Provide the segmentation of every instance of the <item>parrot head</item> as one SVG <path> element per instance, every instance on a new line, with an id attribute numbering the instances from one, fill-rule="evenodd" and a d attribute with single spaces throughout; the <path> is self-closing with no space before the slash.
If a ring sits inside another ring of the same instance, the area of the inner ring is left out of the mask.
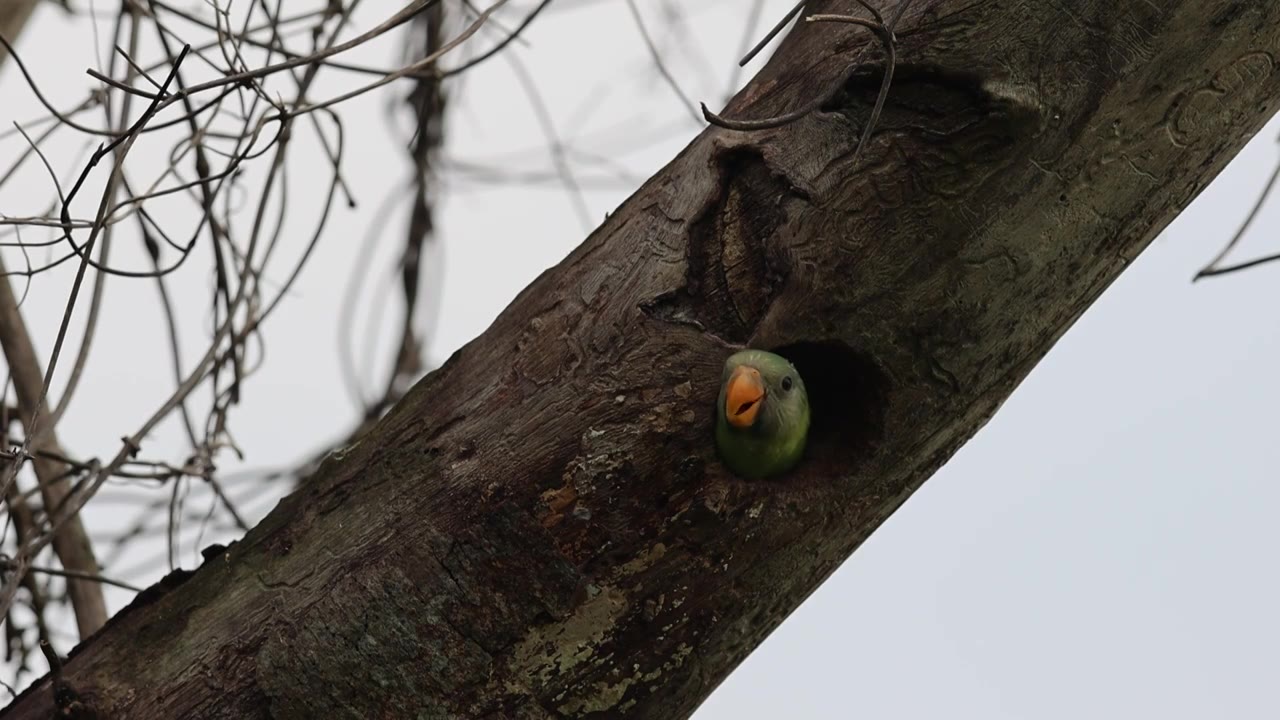
<path id="1" fill-rule="evenodd" d="M 731 355 L 725 362 L 716 410 L 716 444 L 721 458 L 730 469 L 740 476 L 750 479 L 773 477 L 791 469 L 803 455 L 810 422 L 810 408 L 805 386 L 795 367 L 781 356 L 763 350 L 744 350 Z"/>

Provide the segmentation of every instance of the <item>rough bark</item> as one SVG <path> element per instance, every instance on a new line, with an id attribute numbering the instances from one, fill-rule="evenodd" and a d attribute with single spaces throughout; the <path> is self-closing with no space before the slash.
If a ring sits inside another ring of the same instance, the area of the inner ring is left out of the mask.
<path id="1" fill-rule="evenodd" d="M 486 332 L 417 385 L 370 434 L 321 465 L 314 482 L 283 501 L 247 538 L 141 597 L 69 658 L 62 682 L 107 718 L 460 718 L 683 717 L 983 423 L 1074 320 L 1266 121 L 1280 96 L 1280 5 L 1266 0 L 1020 1 L 918 0 L 899 28 L 901 64 L 881 126 L 858 164 L 847 162 L 879 80 L 878 49 L 853 28 L 801 24 L 728 112 L 756 118 L 828 96 L 823 110 L 781 129 L 751 134 L 708 129 L 571 254 L 527 288 Z M 795 358 L 817 402 L 811 455 L 793 474 L 776 482 L 746 482 L 731 477 L 713 456 L 710 410 L 724 355 L 741 343 L 779 349 Z M 24 694 L 3 718 L 46 717 L 53 702 L 48 680 Z M 812 11 L 855 12 L 853 0 L 810 3 Z"/>

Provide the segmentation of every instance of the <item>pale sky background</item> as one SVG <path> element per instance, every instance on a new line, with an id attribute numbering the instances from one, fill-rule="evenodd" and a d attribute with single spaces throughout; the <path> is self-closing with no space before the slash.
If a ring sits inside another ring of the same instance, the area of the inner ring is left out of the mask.
<path id="1" fill-rule="evenodd" d="M 1073 328 L 990 422 L 724 683 L 696 715 L 697 720 L 776 718 L 1165 718 L 1280 719 L 1280 522 L 1280 374 L 1280 264 L 1193 285 L 1189 278 L 1227 241 L 1276 162 L 1280 122 L 1272 122 Z M 588 229 L 571 196 L 557 182 L 503 185 L 479 182 L 463 164 L 550 173 L 549 142 L 509 61 L 497 57 L 466 76 L 450 109 L 439 246 L 426 281 L 438 290 L 428 352 L 435 364 L 482 331 L 522 287 L 579 243 Z M 339 377 L 337 320 L 347 277 L 384 197 L 404 184 L 408 167 L 382 111 L 391 96 L 374 94 L 345 106 L 348 152 L 343 167 L 360 207 L 335 209 L 326 235 L 290 297 L 267 324 L 265 365 L 248 382 L 230 425 L 247 459 L 222 458 L 225 470 L 284 466 L 340 436 L 354 420 L 354 406 Z M 562 1 L 532 26 L 515 52 L 534 78 L 581 184 L 591 226 L 688 142 L 700 127 L 656 73 L 624 1 Z M 60 428 L 62 442 L 81 456 L 106 456 L 169 394 L 171 372 L 151 281 L 110 278 L 100 333 L 81 388 Z M 718 107 L 729 87 L 752 3 L 747 0 L 638 1 L 668 67 L 688 96 Z M 96 64 L 89 24 L 45 7 L 22 38 L 19 50 L 56 106 L 75 105 L 94 84 L 83 70 Z M 394 315 L 369 331 L 369 304 L 391 285 L 390 250 L 401 242 L 407 213 L 402 202 L 391 217 L 363 297 L 354 345 L 369 388 L 382 381 Z M 296 216 L 285 234 L 279 281 L 308 238 L 305 205 L 322 194 L 326 163 L 308 139 L 294 147 L 289 178 Z M 200 249 L 174 278 L 187 362 L 203 351 L 208 329 L 209 257 Z M 71 276 L 64 271 L 35 279 L 23 309 L 47 357 Z M 39 214 L 52 189 L 34 162 L 19 181 L 0 188 L 0 214 Z M 145 585 L 166 571 L 163 538 L 154 537 L 108 565 L 106 572 Z M 0 131 L 43 114 L 10 62 L 0 74 Z M 115 487 L 89 507 L 94 532 L 117 530 L 130 522 L 139 496 Z M 1267 210 L 1240 256 L 1279 250 L 1280 201 Z M 169 422 L 144 449 L 179 463 L 183 447 L 177 426 Z M 352 54 L 363 63 L 393 65 L 399 56 L 397 36 Z M 352 27 L 367 28 L 400 7 L 398 2 L 366 0 Z M 46 146 L 56 167 L 67 169 L 82 139 L 68 134 Z M 358 79 L 330 74 L 311 96 L 336 95 Z M 275 497 L 242 486 L 255 519 L 270 509 Z M 117 264 L 145 269 L 142 253 L 122 241 Z M 791 0 L 768 0 L 762 27 L 780 17 Z M 159 162 L 169 145 L 143 143 L 134 154 Z M 524 0 L 498 16 L 509 27 L 531 6 Z M 184 544 L 182 564 L 197 565 L 195 534 Z M 20 149 L 11 137 L 0 142 L 0 163 Z M 189 207 L 175 205 L 168 219 L 190 221 Z M 113 610 L 131 594 L 112 590 Z M 211 530 L 200 545 L 230 537 Z M 22 257 L 4 250 L 11 269 Z"/>

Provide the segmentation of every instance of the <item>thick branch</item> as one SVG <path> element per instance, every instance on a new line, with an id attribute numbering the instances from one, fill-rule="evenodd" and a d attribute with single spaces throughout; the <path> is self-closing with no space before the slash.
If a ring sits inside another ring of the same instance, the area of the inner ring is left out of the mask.
<path id="1" fill-rule="evenodd" d="M 1280 95 L 1280 5 L 1259 0 L 1033 3 L 1010 0 L 918 0 L 898 27 L 900 65 L 880 126 L 856 164 L 849 160 L 879 86 L 879 47 L 854 28 L 801 22 L 766 68 L 724 114 L 734 118 L 766 118 L 826 98 L 820 110 L 779 128 L 752 133 L 712 129 L 702 134 L 565 260 L 539 278 L 480 336 L 416 386 L 370 433 L 334 457 L 241 542 L 140 598 L 65 664 L 64 680 L 108 717 L 163 718 L 273 717 L 668 718 L 687 716 L 727 674 L 990 416 L 1055 341 L 1270 116 Z M 742 482 L 715 459 L 710 422 L 721 362 L 742 343 L 778 349 L 795 359 L 815 400 L 813 439 L 807 460 L 782 481 Z M 45 717 L 52 703 L 47 680 L 22 696 L 5 718 Z M 857 12 L 855 0 L 814 1 L 808 12 Z"/>
<path id="2" fill-rule="evenodd" d="M 38 439 L 34 449 L 62 456 L 53 428 L 47 426 L 39 432 L 32 425 L 33 414 L 43 386 L 43 372 L 12 290 L 7 269 L 0 258 L 0 340 L 17 396 L 24 426 L 28 436 Z M 69 519 L 55 536 L 53 544 L 55 551 L 66 570 L 97 575 L 99 570 L 88 535 L 78 517 Z M 101 585 L 90 580 L 68 580 L 68 590 L 81 638 L 87 637 L 103 625 L 108 618 Z M 46 454 L 33 457 L 33 465 L 46 510 L 59 506 L 70 490 L 70 479 L 65 476 L 65 465 L 52 459 Z M 0 5 L 0 33 L 15 43 L 39 0 L 11 0 Z M 8 52 L 0 47 L 0 68 L 7 58 Z"/>
<path id="3" fill-rule="evenodd" d="M 28 437 L 32 438 L 32 463 L 47 515 L 62 505 L 72 487 L 66 464 L 52 458 L 65 456 L 58 443 L 54 429 L 49 423 L 51 409 L 45 404 L 37 414 L 44 381 L 44 374 L 16 300 L 5 265 L 0 258 L 0 341 L 17 398 L 23 424 Z M 53 538 L 53 548 L 64 568 L 71 571 L 95 575 L 100 572 L 89 537 L 78 515 L 66 520 Z M 92 580 L 67 579 L 68 590 L 81 638 L 86 638 L 101 627 L 108 618 L 102 587 Z"/>

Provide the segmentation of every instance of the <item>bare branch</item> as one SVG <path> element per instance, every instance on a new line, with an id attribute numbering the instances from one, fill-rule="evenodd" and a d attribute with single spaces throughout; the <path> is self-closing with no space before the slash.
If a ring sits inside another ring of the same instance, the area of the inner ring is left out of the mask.
<path id="1" fill-rule="evenodd" d="M 38 451 L 61 452 L 52 426 L 42 427 L 38 409 L 43 389 L 43 372 L 8 279 L 0 279 L 0 341 L 15 388 L 28 440 L 35 439 L 31 446 Z M 78 516 L 67 520 L 53 538 L 54 549 L 63 565 L 68 571 L 96 574 L 99 570 L 87 532 Z M 68 585 L 81 637 L 88 637 L 105 623 L 108 616 L 101 588 L 95 583 L 80 579 L 70 579 Z M 64 476 L 64 464 L 38 454 L 33 460 L 33 468 L 40 486 L 46 513 L 64 504 L 71 491 L 71 481 Z M 15 475 L 20 462 L 13 461 L 7 477 Z M 0 257 L 0 273 L 5 272 L 3 261 Z M 14 569 L 21 575 L 23 566 L 19 564 Z M 13 481 L 6 479 L 3 486 L 8 487 Z"/>

